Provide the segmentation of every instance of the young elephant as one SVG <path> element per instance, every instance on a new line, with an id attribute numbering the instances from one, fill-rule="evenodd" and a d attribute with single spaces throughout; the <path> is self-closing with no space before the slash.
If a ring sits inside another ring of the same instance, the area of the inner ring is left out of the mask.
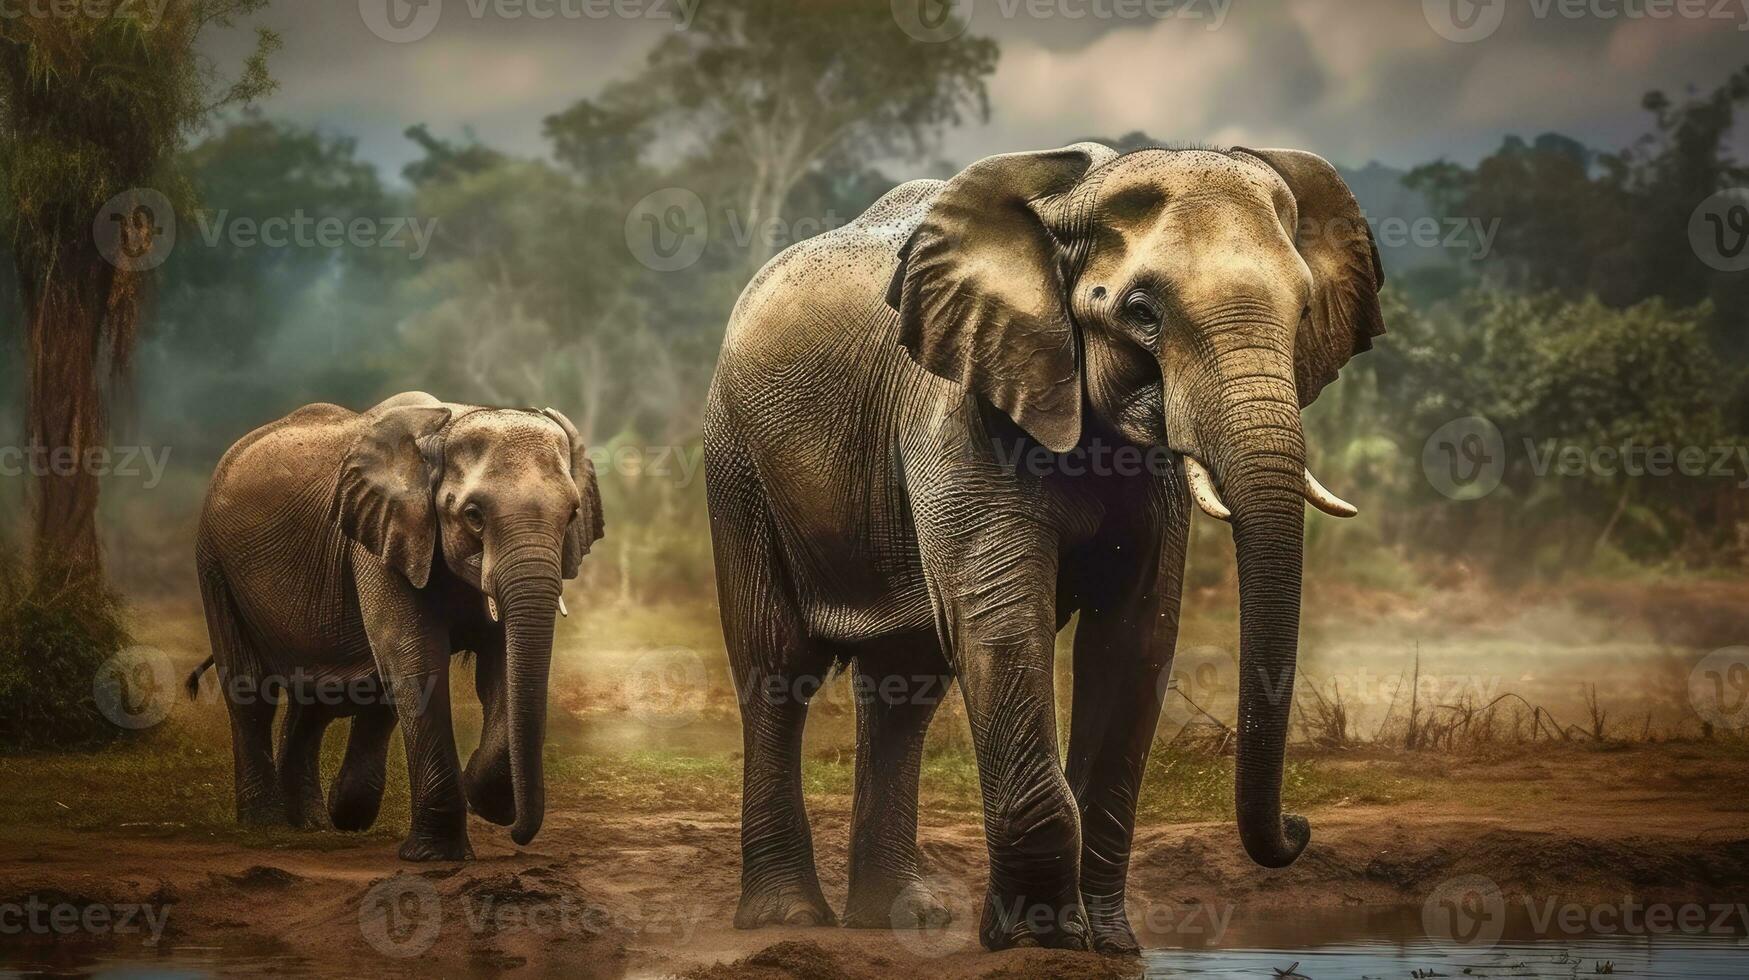
<path id="1" fill-rule="evenodd" d="M 237 812 L 241 822 L 324 825 L 317 767 L 322 733 L 335 717 L 354 716 L 348 751 L 330 793 L 328 817 L 340 829 L 360 829 L 373 822 L 380 804 L 387 740 L 398 716 L 405 742 L 412 799 L 412 830 L 399 851 L 405 861 L 470 858 L 465 809 L 511 829 L 517 844 L 531 841 L 543 820 L 542 750 L 555 615 L 564 611 L 561 589 L 603 531 L 594 470 L 575 427 L 558 411 L 509 410 L 443 403 L 425 393 L 407 393 L 359 414 L 330 404 L 309 405 L 246 436 L 222 458 L 209 491 L 198 534 L 197 563 L 213 653 L 232 726 Z M 476 654 L 476 686 L 485 713 L 480 745 L 460 774 L 450 719 L 448 671 L 451 655 L 464 649 Z M 272 756 L 271 719 L 278 701 L 287 702 L 278 762 Z"/>

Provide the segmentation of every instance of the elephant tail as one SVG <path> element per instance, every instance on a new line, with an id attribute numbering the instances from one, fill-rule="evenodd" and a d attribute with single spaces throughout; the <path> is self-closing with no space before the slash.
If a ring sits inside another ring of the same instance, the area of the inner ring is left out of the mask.
<path id="1" fill-rule="evenodd" d="M 191 700 L 198 698 L 202 675 L 216 664 L 213 656 L 209 655 L 205 660 L 190 673 L 185 683 L 185 690 Z"/>

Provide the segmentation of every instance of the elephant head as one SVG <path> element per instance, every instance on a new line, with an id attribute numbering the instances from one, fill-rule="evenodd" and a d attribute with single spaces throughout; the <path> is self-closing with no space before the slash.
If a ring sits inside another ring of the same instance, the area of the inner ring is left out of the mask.
<path id="1" fill-rule="evenodd" d="M 1309 473 L 1299 411 L 1383 330 L 1377 292 L 1384 280 L 1374 244 L 1354 198 L 1332 165 L 1315 155 L 1294 150 L 1147 150 L 1120 155 L 1100 144 L 1083 143 L 1052 151 L 997 156 L 977 162 L 945 185 L 903 250 L 887 299 L 899 314 L 901 342 L 923 367 L 983 397 L 1055 453 L 1075 448 L 1087 429 L 1114 433 L 1140 446 L 1167 446 L 1181 460 L 1189 493 L 1208 514 L 1232 523 L 1240 584 L 1241 644 L 1236 793 L 1239 830 L 1245 849 L 1257 863 L 1275 868 L 1293 862 L 1310 838 L 1305 820 L 1281 812 L 1280 788 L 1297 651 L 1305 500 L 1340 517 L 1355 509 L 1324 489 Z"/>
<path id="2" fill-rule="evenodd" d="M 563 609 L 562 580 L 575 577 L 582 558 L 602 535 L 603 521 L 594 470 L 574 425 L 559 411 L 472 409 L 454 413 L 447 407 L 417 404 L 389 408 L 371 415 L 343 462 L 336 501 L 336 514 L 344 532 L 421 590 L 427 586 L 436 553 L 455 577 L 481 591 L 492 620 L 504 622 L 511 779 L 516 800 L 512 839 L 524 845 L 538 832 L 545 811 L 541 763 L 555 615 Z"/>

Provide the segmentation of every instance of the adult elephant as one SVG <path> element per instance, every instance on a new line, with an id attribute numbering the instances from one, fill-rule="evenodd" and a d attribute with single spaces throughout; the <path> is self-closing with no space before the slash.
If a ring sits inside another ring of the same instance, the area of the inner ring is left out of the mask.
<path id="1" fill-rule="evenodd" d="M 542 748 L 555 616 L 563 610 L 562 581 L 575 575 L 603 525 L 594 471 L 575 427 L 558 411 L 506 410 L 448 403 L 413 391 L 359 414 L 334 405 L 310 405 L 245 437 L 220 460 L 198 530 L 197 565 L 214 657 L 231 721 L 237 813 L 245 823 L 323 824 L 317 766 L 322 733 L 334 717 L 355 715 L 348 750 L 328 801 L 328 817 L 343 830 L 369 826 L 380 805 L 386 744 L 398 718 L 406 748 L 413 813 L 411 832 L 398 853 L 405 861 L 470 858 L 465 809 L 507 826 L 517 844 L 530 842 L 543 820 Z M 448 675 L 453 652 L 473 651 L 484 722 L 479 746 L 461 774 L 451 727 Z M 272 721 L 278 701 L 288 703 L 278 758 L 273 758 Z"/>
<path id="2" fill-rule="evenodd" d="M 917 876 L 915 794 L 923 734 L 938 696 L 915 680 L 950 671 L 962 687 L 980 770 L 990 875 L 979 935 L 991 950 L 1023 943 L 1118 952 L 1137 949 L 1123 901 L 1137 795 L 1176 638 L 1190 500 L 1232 525 L 1239 572 L 1241 639 L 1236 788 L 1239 837 L 1257 864 L 1284 867 L 1308 844 L 1308 822 L 1281 810 L 1280 789 L 1298 641 L 1304 502 L 1343 517 L 1355 513 L 1308 472 L 1299 411 L 1382 331 L 1378 255 L 1354 198 L 1329 162 L 1294 150 L 1147 150 L 1124 154 L 1087 142 L 1058 150 L 991 156 L 949 180 L 904 183 L 847 226 L 791 247 L 762 270 L 742 295 L 728 328 L 704 420 L 708 487 L 726 643 L 741 693 L 745 749 L 740 926 L 834 922 L 818 886 L 800 788 L 800 750 L 807 695 L 835 662 L 853 662 L 860 717 L 846 922 L 863 927 L 944 914 Z M 1058 759 L 1052 668 L 1055 633 L 1079 610 L 1068 773 Z"/>

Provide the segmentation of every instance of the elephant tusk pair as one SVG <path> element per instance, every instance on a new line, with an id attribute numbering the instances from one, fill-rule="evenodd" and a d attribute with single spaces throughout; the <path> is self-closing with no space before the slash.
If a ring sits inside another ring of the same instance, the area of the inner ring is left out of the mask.
<path id="1" fill-rule="evenodd" d="M 1212 477 L 1203 465 L 1192 456 L 1182 456 L 1189 491 L 1200 508 L 1212 518 L 1222 521 L 1230 521 L 1232 514 L 1215 489 Z M 1338 517 L 1347 518 L 1357 516 L 1358 508 L 1328 491 L 1307 468 L 1304 472 L 1304 484 L 1301 492 L 1310 503 L 1325 513 Z"/>

